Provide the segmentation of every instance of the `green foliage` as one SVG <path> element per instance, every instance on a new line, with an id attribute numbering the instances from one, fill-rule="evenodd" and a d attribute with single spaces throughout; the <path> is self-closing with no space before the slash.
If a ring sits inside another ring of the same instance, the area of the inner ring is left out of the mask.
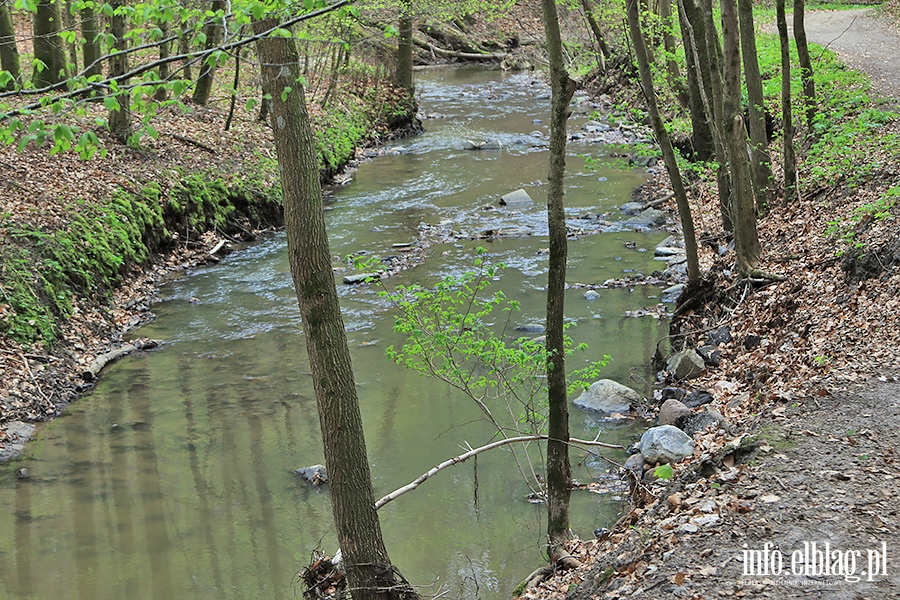
<path id="1" fill-rule="evenodd" d="M 393 291 L 381 292 L 401 311 L 395 322 L 395 330 L 407 338 L 399 348 L 392 346 L 386 352 L 390 359 L 423 375 L 434 377 L 459 389 L 474 399 L 489 417 L 493 414 L 493 401 L 500 401 L 505 413 L 519 414 L 518 423 L 527 433 L 543 433 L 546 419 L 546 396 L 545 377 L 549 355 L 541 340 L 524 337 L 512 338 L 513 329 L 511 319 L 520 309 L 519 303 L 509 299 L 500 291 L 491 291 L 490 287 L 504 269 L 503 265 L 489 265 L 484 262 L 484 250 L 480 249 L 472 270 L 458 277 L 446 277 L 430 290 L 418 285 L 403 286 Z M 569 392 L 586 388 L 610 358 L 606 357 L 570 374 Z M 566 336 L 566 354 L 587 351 L 586 344 L 576 345 Z"/>
<path id="2" fill-rule="evenodd" d="M 674 475 L 674 469 L 670 464 L 666 463 L 655 468 L 654 471 L 654 476 L 666 480 L 670 480 Z"/>
<path id="3" fill-rule="evenodd" d="M 827 236 L 838 235 L 844 244 L 853 248 L 860 248 L 864 245 L 856 239 L 859 232 L 869 221 L 878 221 L 891 220 L 895 218 L 895 210 L 900 204 L 900 184 L 889 189 L 875 201 L 863 205 L 854 210 L 850 217 L 844 220 L 838 219 L 829 222 L 825 233 Z M 843 253 L 842 249 L 839 254 Z"/>
<path id="4" fill-rule="evenodd" d="M 372 121 L 362 106 L 354 106 L 334 106 L 322 116 L 323 121 L 314 123 L 316 151 L 320 159 L 320 166 L 325 177 L 335 174 L 354 156 L 356 148 L 369 137 L 369 133 L 372 127 Z M 352 103 L 352 99 L 348 99 L 348 104 Z"/>

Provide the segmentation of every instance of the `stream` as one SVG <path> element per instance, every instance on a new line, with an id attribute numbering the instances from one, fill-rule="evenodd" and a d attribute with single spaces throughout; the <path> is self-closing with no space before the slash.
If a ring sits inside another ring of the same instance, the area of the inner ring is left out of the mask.
<path id="1" fill-rule="evenodd" d="M 160 349 L 126 358 L 108 369 L 94 392 L 67 409 L 65 415 L 41 427 L 21 460 L 0 465 L 0 599 L 283 599 L 303 596 L 296 573 L 308 564 L 316 547 L 330 555 L 336 548 L 327 489 L 316 489 L 291 470 L 323 462 L 316 407 L 282 232 L 267 237 L 215 264 L 177 275 L 161 290 L 156 320 L 138 333 L 164 342 Z M 348 185 L 328 189 L 328 224 L 346 322 L 377 498 L 403 485 L 441 461 L 490 440 L 492 431 L 473 402 L 455 391 L 394 364 L 385 357 L 386 348 L 401 341 L 392 330 L 395 314 L 373 285 L 341 285 L 340 276 L 356 272 L 339 258 L 352 253 L 385 257 L 396 253 L 391 245 L 414 242 L 421 222 L 470 236 L 486 230 L 528 229 L 532 235 L 475 241 L 454 241 L 430 247 L 426 261 L 385 281 L 388 286 L 417 282 L 426 285 L 471 268 L 476 247 L 487 248 L 487 261 L 508 266 L 495 285 L 523 307 L 514 324 L 542 322 L 546 276 L 546 198 L 548 91 L 521 75 L 482 70 L 423 70 L 416 79 L 422 108 L 441 117 L 425 121 L 426 134 L 398 142 L 383 155 L 362 164 Z M 508 451 L 498 449 L 472 463 L 452 467 L 379 511 L 389 553 L 406 578 L 426 594 L 447 591 L 450 597 L 508 598 L 514 586 L 543 561 L 544 506 L 534 505 Z M 602 289 L 593 301 L 574 285 L 565 297 L 572 338 L 591 347 L 568 363 L 570 369 L 611 354 L 602 375 L 644 390 L 652 377 L 645 367 L 667 324 L 652 317 L 628 318 L 623 313 L 657 305 L 660 288 Z M 609 221 L 625 221 L 617 209 L 646 175 L 629 169 L 602 144 L 570 143 L 566 207 L 572 224 L 584 213 L 608 214 Z M 614 227 L 569 242 L 569 283 L 591 283 L 664 268 L 652 250 L 667 234 Z M 579 491 L 572 496 L 572 529 L 584 539 L 615 521 L 623 506 L 620 496 Z M 642 423 L 609 421 L 572 407 L 572 435 L 628 445 L 640 434 Z M 574 476 L 584 483 L 602 476 L 611 465 L 602 458 L 572 451 Z M 535 199 L 533 207 L 497 208 L 499 196 L 522 187 Z M 503 150 L 465 151 L 465 139 L 501 141 Z M 590 115 L 574 115 L 569 131 L 577 131 Z M 17 481 L 16 470 L 27 465 L 31 478 Z M 622 462 L 625 452 L 605 451 L 604 456 Z M 585 169 L 584 153 L 597 159 L 595 168 Z"/>

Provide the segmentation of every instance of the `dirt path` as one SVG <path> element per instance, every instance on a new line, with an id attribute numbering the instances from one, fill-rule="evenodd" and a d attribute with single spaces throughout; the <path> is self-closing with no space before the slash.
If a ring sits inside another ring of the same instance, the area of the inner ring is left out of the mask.
<path id="1" fill-rule="evenodd" d="M 838 53 L 850 67 L 866 73 L 870 76 L 875 90 L 893 99 L 895 103 L 900 102 L 900 62 L 897 55 L 900 48 L 900 33 L 886 20 L 878 17 L 876 9 L 866 7 L 865 9 L 833 11 L 809 11 L 804 18 L 809 41 L 826 47 Z"/>

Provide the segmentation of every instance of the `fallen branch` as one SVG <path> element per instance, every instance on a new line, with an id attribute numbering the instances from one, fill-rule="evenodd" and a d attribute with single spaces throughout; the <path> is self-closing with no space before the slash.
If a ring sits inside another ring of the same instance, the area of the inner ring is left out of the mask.
<path id="1" fill-rule="evenodd" d="M 171 133 L 170 136 L 175 139 L 196 147 L 214 155 L 218 154 L 216 150 L 196 140 L 187 137 L 182 135 Z"/>
<path id="2" fill-rule="evenodd" d="M 397 489 L 378 500 L 375 504 L 376 511 L 398 497 L 415 489 L 425 481 L 447 468 L 463 462 L 482 453 L 508 444 L 544 440 L 550 439 L 545 435 L 529 435 L 503 439 L 468 451 L 441 463 L 424 473 L 408 484 Z M 609 444 L 592 440 L 583 440 L 572 438 L 568 442 L 572 445 L 580 445 L 597 446 L 616 449 L 623 449 L 622 445 Z"/>
<path id="3" fill-rule="evenodd" d="M 104 368 L 110 363 L 137 350 L 151 349 L 158 346 L 158 342 L 151 340 L 139 340 L 132 344 L 127 344 L 96 357 L 89 366 L 82 374 L 82 378 L 86 381 L 92 381 L 96 379 Z"/>
<path id="4" fill-rule="evenodd" d="M 644 205 L 642 210 L 645 210 L 649 208 L 655 208 L 660 205 L 666 202 L 675 196 L 674 191 L 664 197 L 648 202 Z"/>
<path id="5" fill-rule="evenodd" d="M 414 44 L 420 47 L 431 51 L 433 55 L 435 54 L 443 57 L 456 58 L 468 60 L 502 60 L 509 55 L 506 53 L 481 53 L 463 52 L 443 49 L 427 42 L 414 38 L 413 40 Z"/>

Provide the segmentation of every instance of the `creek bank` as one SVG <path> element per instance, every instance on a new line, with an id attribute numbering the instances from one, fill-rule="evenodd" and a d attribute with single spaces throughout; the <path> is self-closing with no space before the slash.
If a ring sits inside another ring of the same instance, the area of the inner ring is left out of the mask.
<path id="1" fill-rule="evenodd" d="M 5 242 L 0 250 L 4 280 L 4 303 L 0 303 L 0 369 L 5 374 L 0 389 L 0 460 L 9 459 L 21 450 L 22 431 L 9 429 L 12 422 L 40 422 L 57 416 L 65 406 L 93 388 L 95 371 L 92 363 L 99 357 L 117 357 L 128 346 L 127 334 L 154 317 L 151 309 L 158 287 L 170 273 L 213 261 L 282 223 L 277 167 L 269 128 L 256 123 L 252 118 L 236 121 L 230 136 L 206 125 L 221 116 L 213 109 L 201 108 L 191 116 L 165 115 L 156 128 L 194 131 L 207 151 L 194 144 L 179 144 L 176 136 L 161 136 L 142 151 L 113 147 L 101 166 L 61 154 L 48 160 L 45 149 L 26 148 L 24 155 L 9 159 L 34 165 L 22 180 L 37 187 L 32 197 L 3 194 L 2 228 Z M 414 108 L 399 94 L 385 94 L 381 101 L 396 101 L 396 111 L 385 110 L 386 103 L 370 109 L 361 100 L 347 103 L 339 110 L 314 118 L 323 179 L 364 156 L 357 148 L 415 130 Z M 50 196 L 39 190 L 42 184 L 59 195 Z"/>

